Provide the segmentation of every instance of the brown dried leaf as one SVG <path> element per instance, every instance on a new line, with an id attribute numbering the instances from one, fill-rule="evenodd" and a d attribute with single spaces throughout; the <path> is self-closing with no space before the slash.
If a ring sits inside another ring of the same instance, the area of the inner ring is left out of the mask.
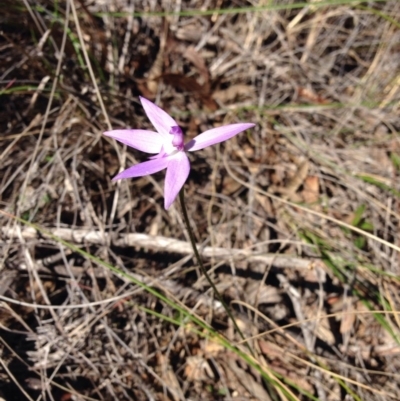
<path id="1" fill-rule="evenodd" d="M 271 400 L 271 399 L 266 391 L 253 377 L 253 376 L 248 373 L 237 365 L 235 360 L 229 360 L 228 365 L 231 371 L 233 371 L 237 379 L 249 393 L 259 400 Z"/>
<path id="2" fill-rule="evenodd" d="M 354 313 L 354 309 L 351 298 L 347 298 L 343 306 L 343 313 L 340 326 L 340 332 L 343 336 L 347 334 L 353 329 L 355 320 L 356 318 L 356 314 Z"/>
<path id="3" fill-rule="evenodd" d="M 232 102 L 240 98 L 246 99 L 255 97 L 254 86 L 242 84 L 230 85 L 227 89 L 216 91 L 214 92 L 213 97 L 214 99 L 219 101 L 222 103 L 227 103 Z"/>
<path id="4" fill-rule="evenodd" d="M 158 79 L 162 73 L 164 56 L 167 40 L 169 27 L 168 23 L 166 19 L 164 19 L 164 25 L 162 34 L 160 38 L 160 44 L 159 51 L 155 60 L 152 66 L 147 75 L 148 80 L 147 81 L 147 87 L 149 91 L 153 94 L 157 93 L 158 83 Z"/>
<path id="5" fill-rule="evenodd" d="M 308 160 L 304 160 L 298 167 L 298 169 L 295 176 L 288 182 L 285 188 L 288 193 L 295 193 L 298 189 L 303 183 L 307 176 L 309 169 L 309 164 Z"/>
<path id="6" fill-rule="evenodd" d="M 311 204 L 317 202 L 319 198 L 319 181 L 318 177 L 314 176 L 308 176 L 304 181 L 302 194 L 303 198 L 306 203 Z"/>
<path id="7" fill-rule="evenodd" d="M 197 80 L 193 77 L 188 77 L 181 74 L 167 73 L 169 74 L 163 74 L 162 78 L 166 84 L 174 87 L 174 88 L 189 92 L 198 97 L 209 110 L 215 111 L 218 107 L 215 101 L 213 100 L 208 92 L 207 88 L 197 82 Z"/>
<path id="8" fill-rule="evenodd" d="M 209 71 L 202 57 L 193 46 L 189 46 L 184 53 L 184 57 L 188 60 L 193 63 L 193 64 L 198 70 L 204 82 L 203 87 L 203 91 L 204 89 L 205 93 L 210 93 L 210 76 Z"/>
<path id="9" fill-rule="evenodd" d="M 328 318 L 324 317 L 325 313 L 321 311 L 319 314 L 316 309 L 316 305 L 304 305 L 303 309 L 305 313 L 306 318 L 311 320 L 313 325 L 315 321 L 314 331 L 316 336 L 327 343 L 327 344 L 331 345 L 335 344 L 335 337 L 331 329 L 330 323 Z"/>
<path id="10" fill-rule="evenodd" d="M 184 25 L 186 26 L 181 27 L 177 30 L 175 35 L 177 39 L 186 41 L 191 42 L 198 43 L 202 37 L 204 33 L 204 28 L 202 25 L 194 23 L 195 24 Z"/>
<path id="11" fill-rule="evenodd" d="M 204 348 L 204 352 L 208 358 L 209 356 L 215 357 L 216 355 L 224 350 L 224 346 L 216 342 L 209 341 L 205 344 Z"/>
<path id="12" fill-rule="evenodd" d="M 259 280 L 255 280 L 248 278 L 246 282 L 244 289 L 244 293 L 245 299 L 249 304 L 254 305 L 257 301 L 257 304 L 269 303 L 273 303 L 275 304 L 281 302 L 282 298 L 277 288 L 272 286 L 263 284 Z"/>
<path id="13" fill-rule="evenodd" d="M 330 101 L 326 99 L 321 96 L 316 94 L 315 92 L 310 89 L 302 87 L 299 87 L 297 91 L 299 97 L 300 97 L 312 103 L 321 104 L 326 104 Z"/>
<path id="14" fill-rule="evenodd" d="M 274 185 L 269 187 L 268 192 L 275 192 L 281 194 L 283 198 L 285 198 L 294 201 L 299 201 L 299 195 L 296 193 L 298 189 L 304 182 L 308 174 L 309 168 L 309 164 L 308 160 L 305 160 L 299 164 L 296 174 L 292 177 L 284 187 L 278 187 Z"/>
<path id="15" fill-rule="evenodd" d="M 186 358 L 186 364 L 184 372 L 187 379 L 194 381 L 203 381 L 208 379 L 209 377 L 214 378 L 214 374 L 207 361 L 207 360 L 200 356 L 190 356 Z"/>
<path id="16" fill-rule="evenodd" d="M 259 346 L 261 351 L 264 355 L 266 355 L 269 360 L 276 358 L 281 359 L 283 354 L 284 354 L 284 350 L 276 344 L 272 342 L 265 340 L 259 340 L 258 343 Z"/>
<path id="17" fill-rule="evenodd" d="M 268 215 L 272 215 L 273 213 L 273 209 L 272 204 L 270 199 L 263 195 L 256 193 L 255 195 L 255 199 L 256 199 L 263 209 L 267 214 Z"/>
<path id="18" fill-rule="evenodd" d="M 223 182 L 222 193 L 223 193 L 229 196 L 230 196 L 236 192 L 240 187 L 241 189 L 241 184 L 228 175 L 225 177 L 224 178 Z"/>
<path id="19" fill-rule="evenodd" d="M 155 90 L 154 92 L 155 87 L 151 85 L 151 82 L 149 86 L 149 81 L 141 79 L 136 79 L 137 86 L 142 96 L 143 96 L 148 99 L 154 99 Z"/>
<path id="20" fill-rule="evenodd" d="M 163 379 L 170 389 L 174 390 L 171 394 L 174 400 L 179 400 L 184 398 L 180 385 L 175 373 L 172 368 L 167 358 L 160 353 L 156 356 L 158 357 L 158 362 L 160 366 L 161 370 L 161 375 Z"/>
<path id="21" fill-rule="evenodd" d="M 189 92 L 200 94 L 205 94 L 204 87 L 198 83 L 194 77 L 188 77 L 181 74 L 169 73 L 161 75 L 163 80 L 167 85 L 172 86 L 177 89 L 183 90 Z"/>

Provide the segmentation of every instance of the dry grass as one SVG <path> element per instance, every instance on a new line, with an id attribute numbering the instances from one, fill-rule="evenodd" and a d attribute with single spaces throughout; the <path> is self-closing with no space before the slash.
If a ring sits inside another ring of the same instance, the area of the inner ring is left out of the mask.
<path id="1" fill-rule="evenodd" d="M 400 320 L 399 316 L 400 244 L 400 5 L 399 1 L 327 3 L 216 1 L 167 2 L 89 1 L 6 1 L 0 20 L 0 346 L 0 396 L 7 400 L 272 400 L 386 400 L 400 399 Z M 192 155 L 192 171 L 185 187 L 196 236 L 215 284 L 232 307 L 237 320 L 253 350 L 255 363 L 283 384 L 271 393 L 257 370 L 239 355 L 246 350 L 202 277 L 188 249 L 188 239 L 177 202 L 168 212 L 163 209 L 163 174 L 111 184 L 119 169 L 144 159 L 144 155 L 101 136 L 110 127 L 151 127 L 138 101 L 139 94 L 153 100 L 178 120 L 188 138 L 214 126 L 241 121 L 257 122 L 256 128 L 225 143 Z M 222 334 L 236 349 L 227 349 L 205 325 L 202 329 L 181 312 L 187 310 Z M 173 302 L 167 303 L 136 283 L 140 282 L 156 289 Z M 126 275 L 117 274 L 98 260 L 107 261 Z M 20 219 L 35 223 L 40 229 L 28 228 Z"/>

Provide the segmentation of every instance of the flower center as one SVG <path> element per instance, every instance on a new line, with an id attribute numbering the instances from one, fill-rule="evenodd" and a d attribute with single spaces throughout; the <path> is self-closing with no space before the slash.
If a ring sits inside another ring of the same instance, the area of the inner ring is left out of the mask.
<path id="1" fill-rule="evenodd" d="M 173 126 L 169 132 L 169 134 L 173 135 L 172 143 L 174 147 L 176 147 L 179 151 L 183 150 L 184 146 L 184 142 L 183 133 L 180 127 L 178 126 Z"/>

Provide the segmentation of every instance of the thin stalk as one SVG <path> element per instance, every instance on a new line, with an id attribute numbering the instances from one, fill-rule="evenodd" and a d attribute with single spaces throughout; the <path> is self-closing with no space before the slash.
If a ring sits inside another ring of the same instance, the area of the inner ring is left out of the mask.
<path id="1" fill-rule="evenodd" d="M 202 272 L 206 278 L 208 282 L 212 288 L 217 298 L 221 303 L 232 322 L 235 328 L 239 334 L 242 340 L 246 341 L 246 345 L 253 356 L 255 356 L 250 346 L 246 340 L 244 335 L 240 329 L 229 307 L 223 299 L 222 297 L 208 273 L 203 263 L 197 248 L 195 239 L 193 231 L 190 224 L 186 206 L 184 196 L 184 189 L 182 188 L 179 193 L 179 197 L 186 227 L 189 234 L 190 241 L 196 258 L 199 266 Z"/>
<path id="2" fill-rule="evenodd" d="M 208 282 L 212 288 L 216 296 L 221 303 L 232 322 L 235 328 L 239 334 L 241 338 L 245 341 L 246 346 L 254 359 L 255 355 L 250 345 L 246 340 L 243 333 L 239 327 L 229 307 L 223 299 L 212 280 L 204 266 L 196 245 L 193 231 L 191 227 L 188 215 L 184 197 L 184 189 L 182 188 L 179 193 L 179 197 L 183 214 L 186 227 L 189 234 L 190 241 L 196 258 L 199 266 L 202 272 L 205 276 Z M 277 401 L 278 397 L 275 390 L 274 391 L 272 380 L 269 378 L 263 377 L 264 382 L 273 401 Z"/>

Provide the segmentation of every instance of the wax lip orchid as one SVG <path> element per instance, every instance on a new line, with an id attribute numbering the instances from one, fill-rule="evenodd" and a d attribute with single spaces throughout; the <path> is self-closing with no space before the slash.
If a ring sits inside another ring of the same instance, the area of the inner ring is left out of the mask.
<path id="1" fill-rule="evenodd" d="M 243 131 L 256 125 L 251 123 L 238 123 L 214 128 L 206 131 L 192 139 L 185 146 L 183 133 L 176 121 L 163 110 L 147 99 L 140 97 L 141 103 L 147 115 L 157 132 L 137 129 L 126 129 L 107 131 L 103 134 L 138 150 L 151 154 L 156 154 L 146 161 L 133 166 L 123 171 L 113 178 L 113 180 L 146 176 L 166 169 L 166 173 L 164 193 L 164 203 L 165 209 L 169 208 L 183 186 L 190 172 L 190 163 L 186 152 L 196 151 L 229 139 Z"/>

